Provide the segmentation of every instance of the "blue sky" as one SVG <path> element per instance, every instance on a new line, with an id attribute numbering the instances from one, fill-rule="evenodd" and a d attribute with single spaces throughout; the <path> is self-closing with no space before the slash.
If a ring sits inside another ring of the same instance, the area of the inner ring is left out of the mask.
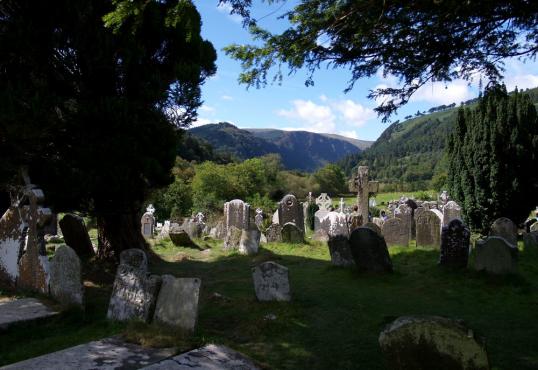
<path id="1" fill-rule="evenodd" d="M 241 128 L 269 128 L 334 133 L 365 140 L 375 140 L 388 127 L 388 123 L 383 123 L 373 110 L 377 103 L 367 98 L 369 91 L 379 86 L 397 86 L 398 80 L 392 77 L 384 78 L 380 75 L 372 78 L 359 80 L 352 91 L 346 94 L 343 93 L 350 76 L 346 70 L 338 69 L 319 70 L 314 76 L 315 86 L 305 87 L 306 74 L 302 72 L 286 77 L 281 85 L 273 84 L 261 89 L 252 88 L 248 90 L 237 82 L 241 70 L 240 63 L 226 56 L 221 48 L 233 43 L 244 44 L 252 42 L 248 32 L 242 28 L 241 19 L 231 15 L 226 7 L 217 8 L 218 0 L 194 0 L 202 18 L 202 36 L 211 41 L 218 53 L 217 73 L 205 83 L 202 89 L 204 104 L 198 111 L 199 117 L 194 126 L 224 121 L 230 122 Z M 470 85 L 465 81 L 454 81 L 448 84 L 440 83 L 431 83 L 420 89 L 392 120 L 403 120 L 405 116 L 443 104 L 458 103 L 478 96 L 478 80 Z M 538 63 L 534 62 L 523 63 L 517 60 L 506 61 L 505 83 L 510 91 L 517 86 L 523 89 L 538 86 Z M 282 29 L 283 24 L 275 18 L 290 8 L 294 2 L 290 1 L 284 4 L 268 5 L 255 5 L 252 12 L 255 19 L 262 19 L 260 25 L 271 30 Z M 270 13 L 275 10 L 279 10 L 274 14 Z"/>

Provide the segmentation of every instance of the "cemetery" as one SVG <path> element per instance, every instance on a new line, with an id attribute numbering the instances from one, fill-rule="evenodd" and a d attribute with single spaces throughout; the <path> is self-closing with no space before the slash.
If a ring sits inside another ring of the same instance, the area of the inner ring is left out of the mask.
<path id="1" fill-rule="evenodd" d="M 0 10 L 0 370 L 267 370 L 271 369 L 466 370 L 538 370 L 538 77 L 538 6 L 533 2 L 420 2 L 240 0 L 112 0 L 2 0 Z"/>

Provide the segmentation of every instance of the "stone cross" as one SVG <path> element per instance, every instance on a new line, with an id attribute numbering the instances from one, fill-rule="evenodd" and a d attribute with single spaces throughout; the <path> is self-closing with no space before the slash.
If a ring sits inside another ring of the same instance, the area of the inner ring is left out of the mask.
<path id="1" fill-rule="evenodd" d="M 151 204 L 150 203 L 146 209 L 147 212 L 153 215 L 154 214 L 156 209 L 155 210 L 154 206 Z"/>
<path id="2" fill-rule="evenodd" d="M 340 210 L 339 210 L 342 214 L 344 211 L 344 198 L 340 198 Z"/>
<path id="3" fill-rule="evenodd" d="M 328 211 L 332 204 L 331 198 L 326 194 L 328 193 L 322 193 L 316 200 L 316 204 L 318 205 L 320 210 L 327 211 Z"/>
<path id="4" fill-rule="evenodd" d="M 368 181 L 368 166 L 359 166 L 357 175 L 354 180 L 354 190 L 358 192 L 357 197 L 358 213 L 363 217 L 363 221 L 367 222 L 368 218 L 369 202 L 369 193 L 377 193 L 379 189 L 379 181 Z"/>

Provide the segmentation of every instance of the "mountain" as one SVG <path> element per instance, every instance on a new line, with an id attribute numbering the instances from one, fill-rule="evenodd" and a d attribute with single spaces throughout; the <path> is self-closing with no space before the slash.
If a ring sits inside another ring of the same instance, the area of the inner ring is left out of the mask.
<path id="1" fill-rule="evenodd" d="M 436 107 L 428 110 L 433 113 L 422 113 L 403 122 L 396 122 L 389 126 L 373 144 L 363 152 L 352 154 L 342 159 L 339 163 L 348 175 L 354 171 L 357 165 L 369 165 L 371 178 L 386 184 L 392 184 L 398 187 L 407 186 L 410 190 L 427 188 L 432 186 L 432 181 L 443 181 L 442 177 L 446 172 L 446 162 L 444 158 L 445 140 L 455 124 L 458 108 L 453 105 Z M 533 102 L 538 108 L 538 88 L 525 90 L 525 93 L 530 95 Z M 470 106 L 476 104 L 477 98 L 463 103 Z"/>
<path id="2" fill-rule="evenodd" d="M 206 141 L 214 147 L 217 152 L 228 152 L 241 160 L 273 153 L 281 155 L 283 165 L 288 169 L 307 171 L 314 171 L 328 163 L 335 162 L 350 154 L 357 153 L 369 146 L 371 142 L 356 140 L 339 136 L 300 131 L 286 131 L 270 129 L 240 129 L 228 122 L 222 122 L 193 128 L 188 131 L 191 135 Z"/>

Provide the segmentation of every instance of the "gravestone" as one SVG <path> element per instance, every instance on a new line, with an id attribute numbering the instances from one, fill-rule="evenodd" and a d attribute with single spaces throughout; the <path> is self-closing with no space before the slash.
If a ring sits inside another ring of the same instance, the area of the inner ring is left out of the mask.
<path id="1" fill-rule="evenodd" d="M 214 238 L 215 239 L 224 239 L 226 235 L 226 232 L 223 221 L 218 221 L 215 226 L 210 229 L 210 234 L 209 232 L 210 237 Z"/>
<path id="2" fill-rule="evenodd" d="M 304 242 L 304 231 L 291 222 L 289 222 L 283 225 L 281 233 L 282 237 L 282 242 L 296 244 L 300 244 Z"/>
<path id="3" fill-rule="evenodd" d="M 496 236 L 504 238 L 506 241 L 514 246 L 517 246 L 517 235 L 518 231 L 517 227 L 514 222 L 509 219 L 505 217 L 502 217 L 495 220 L 491 226 L 489 236 Z"/>
<path id="4" fill-rule="evenodd" d="M 412 210 L 410 207 L 405 204 L 400 204 L 394 211 L 394 216 L 395 218 L 399 218 L 402 222 L 403 227 L 406 229 L 408 234 L 409 234 L 408 239 L 411 239 L 413 225 L 414 223 L 413 217 Z"/>
<path id="5" fill-rule="evenodd" d="M 467 268 L 468 260 L 470 249 L 470 231 L 461 220 L 456 218 L 450 221 L 448 225 L 442 227 L 439 265 L 444 266 L 462 268 Z"/>
<path id="6" fill-rule="evenodd" d="M 495 274 L 502 274 L 517 273 L 517 269 L 518 249 L 512 244 L 507 242 L 503 237 L 491 236 L 483 240 L 477 241 L 475 248 L 475 256 L 474 261 L 476 270 L 480 271 L 484 271 Z"/>
<path id="7" fill-rule="evenodd" d="M 239 253 L 246 255 L 254 255 L 258 253 L 260 243 L 261 235 L 260 231 L 256 225 L 252 225 L 249 230 L 242 230 L 239 246 Z"/>
<path id="8" fill-rule="evenodd" d="M 407 247 L 409 244 L 409 231 L 406 224 L 399 218 L 390 218 L 384 222 L 382 229 L 382 234 L 386 242 L 390 246 L 403 246 Z"/>
<path id="9" fill-rule="evenodd" d="M 50 263 L 50 281 L 49 283 L 51 296 L 64 306 L 83 306 L 84 294 L 84 290 L 81 278 L 81 269 L 80 260 L 75 251 L 67 245 L 61 245 L 56 248 L 54 255 Z"/>
<path id="10" fill-rule="evenodd" d="M 384 238 L 371 229 L 363 227 L 360 227 L 353 231 L 349 239 L 350 249 L 355 263 L 360 271 L 381 272 L 392 272 L 392 264 Z"/>
<path id="11" fill-rule="evenodd" d="M 376 224 L 372 222 L 367 222 L 362 226 L 368 228 L 374 231 L 379 235 L 382 236 L 382 232 L 380 227 Z"/>
<path id="12" fill-rule="evenodd" d="M 260 301 L 291 301 L 291 295 L 288 268 L 271 261 L 269 261 L 252 268 L 252 273 L 256 297 Z"/>
<path id="13" fill-rule="evenodd" d="M 449 225 L 447 224 L 454 219 L 460 219 L 462 218 L 461 213 L 462 210 L 460 206 L 454 201 L 449 201 L 444 205 L 443 210 L 443 226 Z"/>
<path id="14" fill-rule="evenodd" d="M 125 262 L 118 266 L 107 313 L 107 318 L 112 320 L 123 321 L 134 319 L 138 319 L 147 322 L 152 318 L 159 289 L 162 281 L 160 276 L 154 275 L 150 275 L 147 271 L 147 262 L 145 254 L 140 250 L 131 250 L 123 251 L 119 260 Z"/>
<path id="15" fill-rule="evenodd" d="M 87 229 L 85 224 L 83 218 L 77 215 L 68 213 L 58 222 L 64 238 L 65 243 L 69 246 L 81 257 L 90 257 L 95 254 Z"/>
<path id="16" fill-rule="evenodd" d="M 442 192 L 439 196 L 439 202 L 440 204 L 445 205 L 449 202 L 450 198 L 447 191 L 442 191 Z"/>
<path id="17" fill-rule="evenodd" d="M 172 242 L 175 246 L 191 247 L 195 247 L 196 245 L 192 240 L 186 231 L 182 229 L 179 225 L 174 223 L 170 226 L 169 235 L 170 238 Z"/>
<path id="18" fill-rule="evenodd" d="M 538 231 L 533 231 L 535 232 L 525 233 L 523 236 L 523 241 L 525 249 L 526 250 L 538 250 Z"/>
<path id="19" fill-rule="evenodd" d="M 418 215 L 416 222 L 416 246 L 432 246 L 439 247 L 440 245 L 441 219 L 433 211 L 429 210 L 424 210 Z"/>
<path id="20" fill-rule="evenodd" d="M 342 235 L 332 237 L 328 238 L 328 246 L 331 258 L 331 263 L 336 266 L 345 267 L 351 266 L 355 265 L 351 251 L 348 238 Z"/>
<path id="21" fill-rule="evenodd" d="M 318 198 L 317 197 L 315 202 L 318 206 L 320 211 L 324 211 L 329 212 L 330 208 L 331 208 L 332 204 L 331 198 L 326 194 L 328 193 L 321 193 L 321 194 Z"/>
<path id="22" fill-rule="evenodd" d="M 154 317 L 155 320 L 164 324 L 179 328 L 185 331 L 190 332 L 194 331 L 197 322 L 201 280 L 197 278 L 176 278 L 171 275 L 162 275 L 162 284 L 157 299 Z"/>
<path id="23" fill-rule="evenodd" d="M 323 229 L 319 229 L 315 231 L 312 237 L 313 240 L 323 242 L 328 242 L 329 238 L 330 238 L 327 232 Z"/>
<path id="24" fill-rule="evenodd" d="M 354 178 L 352 190 L 357 191 L 357 198 L 358 212 L 362 217 L 363 222 L 368 222 L 369 218 L 369 193 L 377 193 L 379 190 L 379 182 L 375 181 L 369 181 L 368 176 L 368 172 L 369 170 L 367 166 L 359 166 L 357 172 L 357 176 Z"/>
<path id="25" fill-rule="evenodd" d="M 278 209 L 279 224 L 283 226 L 288 223 L 293 223 L 298 228 L 304 232 L 304 221 L 303 208 L 299 203 L 294 195 L 288 194 L 280 201 Z"/>
<path id="26" fill-rule="evenodd" d="M 11 206 L 4 214 L 0 220 L 0 285 L 14 288 L 19 275 L 19 267 L 18 260 L 24 249 L 26 242 L 25 236 L 27 225 L 23 219 L 21 213 L 17 207 Z"/>
<path id="27" fill-rule="evenodd" d="M 155 218 L 153 214 L 153 213 L 149 212 L 144 213 L 141 219 L 141 232 L 144 237 L 151 238 L 153 237 L 155 225 Z"/>
<path id="28" fill-rule="evenodd" d="M 224 214 L 225 220 L 224 220 L 226 232 L 232 226 L 241 230 L 245 230 L 248 229 L 250 221 L 250 205 L 238 199 L 236 199 L 231 201 L 224 204 Z"/>
<path id="29" fill-rule="evenodd" d="M 327 235 L 331 236 L 342 235 L 348 237 L 349 235 L 348 217 L 343 213 L 333 211 L 325 213 L 323 217 L 320 218 L 316 217 L 316 224 L 315 231 L 321 230 L 325 231 Z"/>
<path id="30" fill-rule="evenodd" d="M 466 369 L 473 370 L 490 370 L 486 347 L 474 337 L 473 331 L 465 327 L 460 321 L 434 316 L 424 316 L 410 317 L 400 317 L 385 327 L 379 337 L 379 343 L 386 360 L 389 369 L 399 370 L 408 369 L 427 370 L 431 369 L 446 370 Z"/>
<path id="31" fill-rule="evenodd" d="M 278 211 L 279 210 L 275 211 L 272 217 L 272 224 L 279 224 L 279 220 Z"/>
<path id="32" fill-rule="evenodd" d="M 200 223 L 195 219 L 197 218 L 186 218 L 183 223 L 181 227 L 189 236 L 191 239 L 200 238 L 201 238 L 202 234 L 203 228 L 205 224 Z"/>
<path id="33" fill-rule="evenodd" d="M 171 224 L 170 220 L 165 220 L 163 225 L 160 231 L 160 235 L 159 235 L 161 239 L 168 238 L 171 225 Z"/>
<path id="34" fill-rule="evenodd" d="M 238 228 L 232 225 L 227 228 L 227 231 L 226 236 L 224 240 L 224 250 L 230 250 L 239 248 L 240 243 L 242 235 L 243 229 Z"/>
<path id="35" fill-rule="evenodd" d="M 267 242 L 269 243 L 276 242 L 282 242 L 282 227 L 278 224 L 272 224 L 267 228 L 266 233 Z"/>
<path id="36" fill-rule="evenodd" d="M 262 228 L 263 224 L 264 217 L 263 216 L 263 210 L 259 208 L 256 209 L 255 222 L 255 223 L 259 230 L 260 229 Z"/>

